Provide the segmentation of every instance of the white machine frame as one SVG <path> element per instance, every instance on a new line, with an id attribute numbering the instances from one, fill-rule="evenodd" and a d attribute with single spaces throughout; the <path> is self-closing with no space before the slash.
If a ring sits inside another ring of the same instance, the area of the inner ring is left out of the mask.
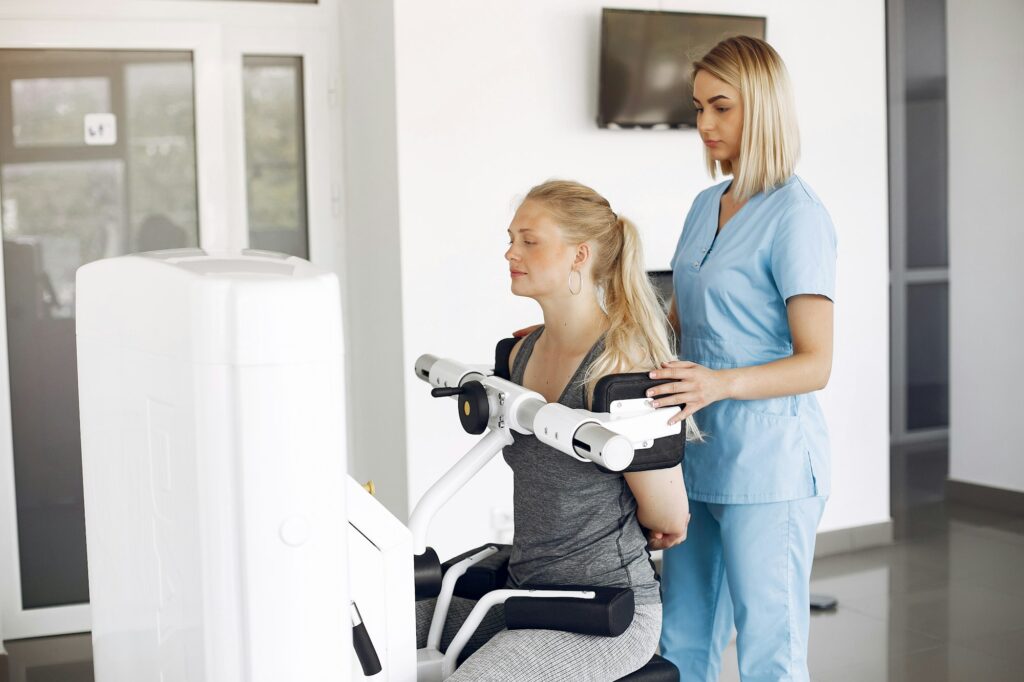
<path id="1" fill-rule="evenodd" d="M 424 354 L 415 362 L 415 375 L 442 393 L 458 399 L 457 390 L 477 381 L 486 392 L 488 410 L 487 433 L 425 493 L 410 515 L 407 536 L 413 553 L 420 557 L 428 551 L 427 538 L 430 525 L 438 510 L 446 503 L 503 448 L 513 442 L 512 433 L 535 434 L 542 442 L 578 460 L 593 462 L 613 471 L 621 471 L 631 465 L 636 450 L 650 447 L 657 438 L 681 433 L 681 424 L 667 424 L 679 407 L 654 408 L 647 399 L 616 401 L 608 413 L 597 413 L 548 402 L 538 393 L 492 374 L 489 366 L 468 364 Z M 440 652 L 441 636 L 458 580 L 471 567 L 498 552 L 497 547 L 487 547 L 449 567 L 443 577 L 425 648 L 417 650 L 412 664 L 408 636 L 415 631 L 412 555 L 392 558 L 403 569 L 395 572 L 401 601 L 386 590 L 388 628 L 375 627 L 359 596 L 363 593 L 354 565 L 350 588 L 359 604 L 383 666 L 383 677 L 373 679 L 413 680 L 413 664 L 417 682 L 440 682 L 453 674 L 460 654 L 490 609 L 513 597 L 594 599 L 594 591 L 497 589 L 481 597 L 445 652 Z M 366 526 L 372 518 L 362 516 L 369 509 L 357 509 L 370 495 L 352 482 L 349 493 L 349 523 L 359 534 L 374 542 Z M 401 624 L 397 633 L 390 626 Z"/>
<path id="2" fill-rule="evenodd" d="M 496 589 L 482 596 L 444 653 L 440 651 L 442 633 L 459 577 L 499 550 L 489 545 L 451 565 L 446 574 L 426 538 L 438 510 L 517 434 L 531 434 L 568 456 L 619 472 L 632 464 L 635 451 L 682 429 L 667 423 L 679 408 L 654 409 L 648 400 L 619 401 L 606 415 L 547 402 L 537 393 L 491 374 L 488 368 L 425 355 L 416 362 L 416 375 L 433 386 L 433 395 L 458 397 L 462 425 L 473 433 L 489 432 L 426 492 L 405 526 L 345 471 L 341 306 L 336 277 L 299 259 L 265 252 L 210 254 L 197 248 L 115 258 L 84 266 L 78 273 L 78 351 L 95 672 L 98 682 L 187 679 L 202 682 L 353 679 L 440 682 L 453 674 L 461 653 L 491 607 L 513 598 L 595 599 L 602 590 Z M 425 648 L 417 651 L 415 613 L 417 563 L 437 600 Z M 356 657 L 344 642 L 351 636 Z"/>

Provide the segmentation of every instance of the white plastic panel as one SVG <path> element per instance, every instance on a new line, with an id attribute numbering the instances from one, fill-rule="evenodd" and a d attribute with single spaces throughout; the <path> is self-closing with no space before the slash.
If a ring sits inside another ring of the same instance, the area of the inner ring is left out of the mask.
<path id="1" fill-rule="evenodd" d="M 344 420 L 340 303 L 336 278 L 300 260 L 221 253 L 212 259 L 195 251 L 161 258 L 127 257 L 97 262 L 78 271 L 79 372 L 95 674 L 100 682 L 196 681 L 212 682 L 344 679 L 352 653 L 347 591 Z"/>
<path id="2" fill-rule="evenodd" d="M 416 678 L 416 636 L 412 533 L 377 500 L 366 492 L 357 482 L 349 477 L 347 499 L 349 526 L 349 577 L 351 598 L 356 602 L 381 663 L 382 671 L 371 678 L 366 678 L 354 656 L 351 668 L 351 680 L 372 679 L 376 682 L 413 682 Z"/>

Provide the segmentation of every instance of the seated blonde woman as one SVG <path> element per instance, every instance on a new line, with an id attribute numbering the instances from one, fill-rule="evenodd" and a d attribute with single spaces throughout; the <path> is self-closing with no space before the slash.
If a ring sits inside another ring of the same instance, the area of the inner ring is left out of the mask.
<path id="1" fill-rule="evenodd" d="M 514 444 L 504 449 L 504 458 L 513 471 L 515 534 L 508 571 L 509 586 L 580 585 L 631 587 L 637 607 L 632 625 L 619 637 L 602 637 L 546 630 L 504 630 L 500 606 L 493 609 L 466 649 L 474 652 L 449 680 L 615 680 L 645 666 L 657 649 L 662 620 L 659 584 L 647 549 L 670 547 L 684 540 L 689 513 L 681 467 L 634 473 L 609 473 L 559 453 L 532 436 L 516 434 Z M 509 228 L 508 260 L 513 294 L 533 298 L 541 307 L 544 323 L 516 345 L 510 357 L 511 380 L 543 395 L 547 400 L 575 408 L 588 407 L 596 381 L 607 374 L 649 370 L 672 358 L 666 316 L 645 274 L 640 240 L 635 225 L 614 213 L 607 200 L 588 187 L 569 181 L 551 181 L 533 188 L 520 205 Z M 444 650 L 470 611 L 473 601 L 455 598 L 441 642 Z M 418 604 L 418 636 L 423 647 L 433 608 L 433 601 Z"/>

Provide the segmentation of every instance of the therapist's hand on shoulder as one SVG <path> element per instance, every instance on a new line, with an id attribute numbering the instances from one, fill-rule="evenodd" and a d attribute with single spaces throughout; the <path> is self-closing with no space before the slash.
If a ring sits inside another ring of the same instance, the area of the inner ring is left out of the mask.
<path id="1" fill-rule="evenodd" d="M 671 383 L 662 384 L 654 387 L 647 392 L 647 397 L 655 399 L 653 405 L 658 408 L 679 405 L 685 405 L 683 410 L 670 419 L 669 423 L 674 424 L 683 420 L 710 404 L 729 397 L 728 382 L 719 372 L 692 362 L 679 360 L 662 363 L 660 368 L 650 372 L 649 376 L 653 379 L 672 379 Z"/>

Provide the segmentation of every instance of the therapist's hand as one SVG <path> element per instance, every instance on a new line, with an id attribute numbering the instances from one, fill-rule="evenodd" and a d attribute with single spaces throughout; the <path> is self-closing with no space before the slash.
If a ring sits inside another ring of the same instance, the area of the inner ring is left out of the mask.
<path id="1" fill-rule="evenodd" d="M 674 424 L 683 420 L 710 404 L 729 397 L 729 386 L 722 370 L 713 370 L 689 361 L 673 361 L 662 363 L 660 368 L 650 372 L 651 379 L 673 379 L 672 383 L 661 384 L 650 389 L 647 394 L 649 398 L 655 398 L 654 407 L 660 407 L 679 405 L 685 405 L 683 410 L 670 419 L 669 424 Z"/>

